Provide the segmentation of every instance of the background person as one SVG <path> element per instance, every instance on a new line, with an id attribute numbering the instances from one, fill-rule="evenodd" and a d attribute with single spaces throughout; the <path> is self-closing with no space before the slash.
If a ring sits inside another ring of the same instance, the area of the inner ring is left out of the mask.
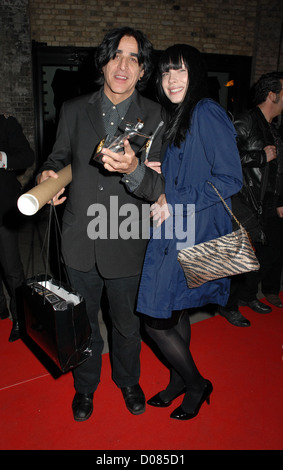
<path id="1" fill-rule="evenodd" d="M 17 307 L 16 292 L 19 287 L 24 283 L 25 279 L 24 272 L 18 245 L 19 212 L 17 208 L 17 200 L 21 193 L 21 186 L 17 178 L 18 172 L 22 172 L 33 164 L 34 160 L 34 153 L 27 139 L 24 134 L 21 126 L 15 117 L 7 114 L 0 114 L 0 318 L 3 319 L 9 316 L 5 295 L 3 287 L 3 282 L 6 284 L 10 300 L 9 306 L 13 322 L 12 330 L 9 339 L 10 342 L 17 340 L 20 335 Z"/>
<path id="2" fill-rule="evenodd" d="M 283 72 L 272 72 L 261 76 L 254 87 L 254 99 L 255 107 L 239 116 L 234 123 L 237 133 L 237 142 L 240 155 L 243 173 L 243 188 L 232 200 L 233 211 L 238 219 L 250 234 L 253 242 L 260 265 L 260 270 L 233 277 L 231 283 L 231 293 L 226 306 L 218 308 L 218 313 L 223 316 L 231 323 L 236 326 L 249 326 L 250 322 L 238 311 L 238 305 L 247 306 L 256 312 L 264 314 L 271 312 L 272 308 L 257 299 L 259 283 L 270 276 L 274 265 L 282 260 L 282 237 L 280 237 L 280 228 L 281 220 L 279 216 L 283 187 L 283 151 L 282 140 L 272 120 L 283 112 Z M 277 294 L 278 300 L 278 280 L 272 289 L 270 285 L 271 277 L 267 284 L 263 284 L 264 294 Z"/>

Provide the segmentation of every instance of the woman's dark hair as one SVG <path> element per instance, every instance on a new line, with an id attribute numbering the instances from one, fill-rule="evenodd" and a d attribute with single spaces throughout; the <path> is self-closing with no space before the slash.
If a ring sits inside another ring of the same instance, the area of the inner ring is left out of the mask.
<path id="1" fill-rule="evenodd" d="M 208 96 L 207 77 L 207 72 L 200 52 L 194 47 L 184 44 L 177 44 L 170 47 L 161 55 L 158 66 L 157 77 L 157 92 L 160 103 L 164 108 L 168 116 L 165 137 L 171 143 L 179 147 L 181 143 L 185 138 L 187 132 L 190 128 L 192 115 L 194 109 L 197 103 L 202 99 Z M 174 104 L 168 99 L 163 90 L 162 85 L 162 74 L 172 69 L 176 70 L 182 67 L 183 63 L 188 72 L 189 85 L 184 98 L 182 102 L 178 104 Z"/>
<path id="2" fill-rule="evenodd" d="M 256 106 L 266 101 L 268 95 L 270 91 L 276 94 L 279 94 L 282 88 L 282 84 L 280 80 L 283 80 L 283 72 L 270 72 L 262 75 L 254 86 L 254 105 Z"/>
<path id="3" fill-rule="evenodd" d="M 136 39 L 138 46 L 138 63 L 143 66 L 144 74 L 142 78 L 138 82 L 136 87 L 140 91 L 144 89 L 153 69 L 153 47 L 151 43 L 141 31 L 125 26 L 126 27 L 116 28 L 108 32 L 100 45 L 97 49 L 95 55 L 95 63 L 99 76 L 95 83 L 101 86 L 104 82 L 104 78 L 102 74 L 102 69 L 110 60 L 114 58 L 121 39 L 125 36 L 133 37 Z"/>

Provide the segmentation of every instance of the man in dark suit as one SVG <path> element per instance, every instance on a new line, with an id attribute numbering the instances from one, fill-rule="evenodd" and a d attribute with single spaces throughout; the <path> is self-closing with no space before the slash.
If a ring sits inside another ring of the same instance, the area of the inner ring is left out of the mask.
<path id="1" fill-rule="evenodd" d="M 13 324 L 12 330 L 9 339 L 12 342 L 19 338 L 19 327 L 16 300 L 16 290 L 24 283 L 24 273 L 18 246 L 18 233 L 19 213 L 17 207 L 17 200 L 21 193 L 21 187 L 17 177 L 17 172 L 24 170 L 33 164 L 34 160 L 34 153 L 27 140 L 18 121 L 12 116 L 5 114 L 0 114 L 0 318 L 3 319 L 9 316 L 2 280 L 5 281 L 10 297 L 10 311 L 12 316 Z"/>
<path id="2" fill-rule="evenodd" d="M 112 325 L 112 361 L 113 379 L 122 392 L 128 410 L 135 415 L 145 411 L 145 397 L 139 384 L 140 372 L 140 343 L 139 320 L 135 313 L 135 303 L 145 250 L 148 241 L 149 211 L 149 202 L 155 201 L 163 191 L 164 182 L 162 175 L 148 166 L 144 161 L 160 161 L 161 138 L 162 132 L 158 133 L 153 141 L 149 152 L 145 152 L 146 139 L 140 136 L 125 141 L 123 151 L 116 153 L 108 149 L 103 150 L 103 164 L 93 164 L 92 157 L 96 148 L 106 134 L 112 136 L 122 134 L 127 123 L 137 124 L 139 119 L 145 124 L 141 132 L 151 136 L 161 121 L 161 110 L 158 104 L 141 96 L 138 91 L 144 86 L 151 72 L 152 45 L 142 33 L 127 27 L 110 30 L 97 50 L 97 67 L 101 72 L 102 88 L 90 96 L 80 97 L 63 104 L 55 144 L 51 154 L 41 170 L 38 183 L 49 177 L 56 177 L 56 172 L 71 162 L 72 167 L 72 180 L 63 217 L 62 240 L 62 252 L 72 285 L 85 299 L 92 329 L 92 357 L 74 370 L 74 384 L 76 392 L 72 407 L 75 420 L 82 421 L 89 418 L 93 409 L 93 394 L 99 384 L 103 343 L 98 326 L 98 315 L 103 287 L 107 294 Z M 54 204 L 62 203 L 66 199 L 60 191 L 53 199 Z"/>

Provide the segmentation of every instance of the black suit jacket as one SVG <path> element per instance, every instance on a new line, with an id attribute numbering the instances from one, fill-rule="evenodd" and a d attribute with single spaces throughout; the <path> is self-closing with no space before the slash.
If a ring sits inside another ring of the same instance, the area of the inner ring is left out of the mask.
<path id="1" fill-rule="evenodd" d="M 0 225 L 13 225 L 14 219 L 18 214 L 17 205 L 17 200 L 21 193 L 21 186 L 17 179 L 17 172 L 24 170 L 33 164 L 34 160 L 34 153 L 24 135 L 21 127 L 17 120 L 13 117 L 0 114 L 0 151 L 6 152 L 8 164 L 7 169 L 0 169 Z"/>
<path id="2" fill-rule="evenodd" d="M 72 268 L 86 272 L 96 264 L 102 276 L 106 278 L 115 278 L 132 276 L 140 273 L 149 234 L 145 232 L 148 227 L 149 204 L 144 201 L 155 201 L 164 190 L 164 178 L 156 172 L 145 166 L 145 175 L 139 187 L 131 194 L 122 174 L 106 172 L 102 165 L 91 165 L 90 160 L 98 144 L 105 135 L 101 106 L 101 90 L 91 95 L 77 98 L 63 104 L 60 117 L 56 141 L 52 153 L 40 171 L 48 169 L 58 170 L 70 163 L 72 167 L 72 181 L 69 187 L 69 193 L 63 217 L 62 238 L 62 251 L 65 263 Z M 131 104 L 123 122 L 136 123 L 138 118 L 144 122 L 143 132 L 148 135 L 152 134 L 161 120 L 161 108 L 158 104 L 141 96 L 135 91 Z M 160 160 L 162 132 L 154 139 L 149 156 L 151 160 Z M 145 139 L 139 138 L 130 144 L 137 154 Z M 144 151 L 139 158 L 144 159 Z"/>

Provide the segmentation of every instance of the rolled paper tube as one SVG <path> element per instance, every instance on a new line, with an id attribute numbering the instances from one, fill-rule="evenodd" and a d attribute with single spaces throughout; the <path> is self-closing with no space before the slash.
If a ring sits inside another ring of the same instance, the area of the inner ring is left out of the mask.
<path id="1" fill-rule="evenodd" d="M 38 185 L 34 187 L 27 192 L 20 196 L 17 203 L 19 211 L 25 215 L 33 215 L 39 210 L 59 192 L 62 188 L 67 186 L 72 180 L 72 170 L 70 164 L 57 172 L 58 178 L 49 178 Z"/>

